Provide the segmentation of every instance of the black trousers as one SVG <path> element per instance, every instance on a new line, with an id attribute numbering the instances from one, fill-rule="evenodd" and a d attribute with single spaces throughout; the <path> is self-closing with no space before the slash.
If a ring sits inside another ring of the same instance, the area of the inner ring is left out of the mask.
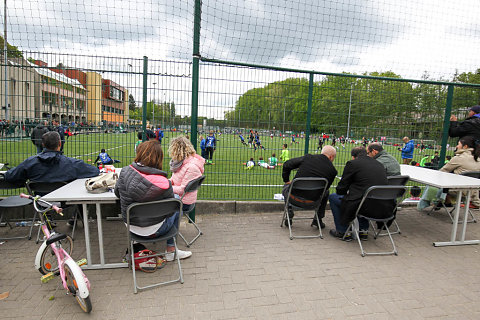
<path id="1" fill-rule="evenodd" d="M 214 151 L 214 148 L 212 147 L 206 147 L 206 159 L 212 160 Z"/>

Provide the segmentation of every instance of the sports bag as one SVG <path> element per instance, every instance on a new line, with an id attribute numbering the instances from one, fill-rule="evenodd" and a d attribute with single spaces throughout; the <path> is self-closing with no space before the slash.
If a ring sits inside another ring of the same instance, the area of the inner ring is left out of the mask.
<path id="1" fill-rule="evenodd" d="M 85 182 L 85 186 L 88 192 L 91 193 L 99 193 L 108 192 L 109 190 L 114 188 L 116 183 L 118 179 L 118 174 L 113 172 L 109 172 L 86 180 Z"/>

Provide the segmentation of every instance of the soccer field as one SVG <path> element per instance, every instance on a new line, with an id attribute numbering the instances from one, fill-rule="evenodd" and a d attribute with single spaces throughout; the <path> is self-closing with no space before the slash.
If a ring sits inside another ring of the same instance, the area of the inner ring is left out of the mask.
<path id="1" fill-rule="evenodd" d="M 282 170 L 281 166 L 274 169 L 267 169 L 257 166 L 250 170 L 245 170 L 244 163 L 252 157 L 257 163 L 260 157 L 267 160 L 274 152 L 279 159 L 283 144 L 287 143 L 291 158 L 304 155 L 305 138 L 296 138 L 296 143 L 291 144 L 291 138 L 263 136 L 261 138 L 266 150 L 259 150 L 255 152 L 253 148 L 242 145 L 238 136 L 233 134 L 217 135 L 217 147 L 213 157 L 214 165 L 205 165 L 205 171 L 206 179 L 199 193 L 199 199 L 210 200 L 273 200 L 274 193 L 280 193 L 283 185 L 281 174 Z M 95 133 L 74 135 L 67 139 L 63 152 L 68 156 L 78 158 L 92 164 L 101 149 L 105 148 L 111 157 L 122 161 L 115 166 L 122 167 L 131 163 L 134 158 L 134 145 L 137 140 L 136 133 Z M 35 154 L 36 150 L 30 139 L 15 140 L 9 139 L 1 141 L 1 163 L 9 162 L 10 166 L 15 166 L 26 158 Z M 345 163 L 351 159 L 350 150 L 360 144 L 347 144 L 344 149 L 341 144 L 337 142 L 337 156 L 334 163 L 341 177 Z M 165 132 L 165 137 L 162 141 L 165 159 L 163 169 L 171 176 L 169 168 L 168 143 L 174 137 L 181 134 L 177 132 Z M 401 162 L 401 157 L 397 147 L 388 145 L 384 148 Z M 309 153 L 317 153 L 318 138 L 310 138 Z M 419 162 L 423 154 L 433 154 L 432 149 L 421 155 L 416 148 L 414 156 L 414 160 Z M 339 181 L 335 180 L 334 186 Z M 327 144 L 331 144 L 330 140 Z"/>

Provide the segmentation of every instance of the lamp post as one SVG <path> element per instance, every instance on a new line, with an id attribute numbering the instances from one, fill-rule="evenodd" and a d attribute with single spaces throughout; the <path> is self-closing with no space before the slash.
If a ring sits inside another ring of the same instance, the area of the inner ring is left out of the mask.
<path id="1" fill-rule="evenodd" d="M 5 93 L 4 91 L 5 97 L 5 118 L 6 120 L 10 120 L 9 108 L 8 95 L 8 60 L 7 55 L 8 57 L 7 40 L 7 0 L 4 0 L 4 54 L 4 81 L 5 89 L 4 87 Z"/>
<path id="2" fill-rule="evenodd" d="M 153 95 L 152 112 L 153 116 L 152 121 L 152 125 L 155 126 L 154 122 L 155 112 L 155 88 L 156 82 L 154 82 L 153 85 Z"/>
<path id="3" fill-rule="evenodd" d="M 349 104 L 348 119 L 347 124 L 347 128 L 346 139 L 350 138 L 349 137 L 350 127 L 351 107 L 352 103 L 353 87 L 354 83 L 352 81 L 351 86 L 350 95 Z"/>

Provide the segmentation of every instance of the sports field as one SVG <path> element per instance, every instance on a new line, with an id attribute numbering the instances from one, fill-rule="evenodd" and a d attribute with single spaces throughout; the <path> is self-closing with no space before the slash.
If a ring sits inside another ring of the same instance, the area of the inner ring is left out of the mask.
<path id="1" fill-rule="evenodd" d="M 287 143 L 291 158 L 304 155 L 305 138 L 296 138 L 296 143 L 291 144 L 291 138 L 274 137 L 266 136 L 261 137 L 262 143 L 266 148 L 255 152 L 253 148 L 242 145 L 238 136 L 233 134 L 217 135 L 217 146 L 213 159 L 214 165 L 205 165 L 205 173 L 207 178 L 199 193 L 199 199 L 212 200 L 273 200 L 273 194 L 281 192 L 283 182 L 281 176 L 281 165 L 275 169 L 265 169 L 256 165 L 252 170 L 245 170 L 244 163 L 253 157 L 256 163 L 262 156 L 266 161 L 274 152 L 279 159 L 283 144 Z M 134 145 L 137 140 L 136 133 L 95 133 L 74 135 L 68 138 L 64 148 L 64 153 L 68 156 L 78 158 L 90 163 L 94 161 L 101 149 L 105 148 L 111 157 L 121 161 L 116 167 L 129 165 L 134 160 Z M 11 166 L 15 166 L 26 158 L 35 154 L 36 149 L 29 139 L 5 139 L 1 141 L 0 162 L 8 162 Z M 361 144 L 346 144 L 344 149 L 338 141 L 336 142 L 337 154 L 334 164 L 341 176 L 346 161 L 350 160 L 350 149 Z M 164 169 L 171 176 L 169 168 L 168 145 L 169 141 L 181 133 L 175 132 L 165 132 L 165 137 L 162 142 L 165 156 Z M 400 152 L 397 147 L 387 145 L 383 147 L 401 162 Z M 433 155 L 433 150 L 428 150 L 422 154 L 416 148 L 414 156 L 414 160 L 418 162 L 426 154 Z M 314 154 L 317 150 L 318 138 L 310 138 L 309 152 Z M 332 144 L 329 140 L 327 144 Z"/>

